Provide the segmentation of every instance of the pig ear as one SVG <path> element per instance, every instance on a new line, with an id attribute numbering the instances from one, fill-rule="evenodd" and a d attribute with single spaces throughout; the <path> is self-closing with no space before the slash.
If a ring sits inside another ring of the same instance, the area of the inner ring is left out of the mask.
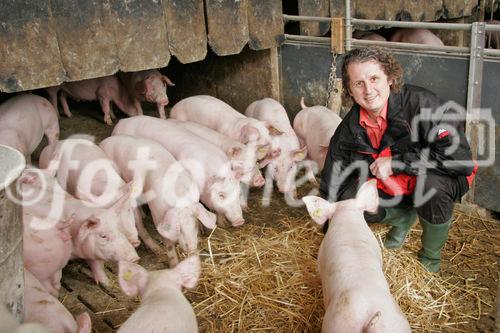
<path id="1" fill-rule="evenodd" d="M 180 225 L 176 219 L 171 218 L 168 216 L 168 212 L 166 212 L 163 219 L 157 227 L 157 231 L 159 232 L 161 236 L 172 241 L 172 242 L 176 242 L 178 238 L 178 236 L 180 232 Z"/>
<path id="2" fill-rule="evenodd" d="M 247 144 L 251 141 L 255 141 L 259 138 L 259 133 L 257 129 L 253 126 L 249 124 L 246 125 L 241 128 L 240 138 L 240 142 Z"/>
<path id="3" fill-rule="evenodd" d="M 307 148 L 305 145 L 303 148 L 297 149 L 290 152 L 291 153 L 291 157 L 293 161 L 298 162 L 304 160 L 307 155 Z"/>
<path id="4" fill-rule="evenodd" d="M 196 205 L 196 212 L 198 220 L 206 227 L 210 229 L 214 229 L 216 225 L 216 215 L 213 213 L 208 211 L 202 204 L 198 202 Z"/>
<path id="5" fill-rule="evenodd" d="M 378 208 L 379 202 L 379 197 L 377 187 L 377 182 L 375 178 L 371 180 L 366 182 L 361 186 L 356 195 L 356 206 L 363 211 L 376 212 Z"/>
<path id="6" fill-rule="evenodd" d="M 162 80 L 166 85 L 171 86 L 175 86 L 175 85 L 167 76 L 163 75 L 162 76 Z"/>
<path id="7" fill-rule="evenodd" d="M 130 297 L 134 297 L 141 292 L 140 291 L 144 289 L 149 279 L 149 272 L 141 266 L 134 263 L 123 261 L 119 261 L 119 274 L 118 278 L 120 287 L 125 294 Z"/>
<path id="8" fill-rule="evenodd" d="M 267 157 L 262 160 L 258 162 L 258 167 L 261 169 L 268 165 L 272 160 L 272 158 Z"/>
<path id="9" fill-rule="evenodd" d="M 242 148 L 237 146 L 234 146 L 230 147 L 227 153 L 228 158 L 231 159 L 235 158 L 239 156 L 240 156 L 241 152 L 242 152 Z"/>
<path id="10" fill-rule="evenodd" d="M 265 125 L 268 130 L 270 135 L 274 136 L 278 136 L 283 134 L 284 132 L 279 129 L 271 124 L 266 122 L 265 121 Z"/>
<path id="11" fill-rule="evenodd" d="M 196 286 L 200 273 L 200 269 L 201 271 L 199 256 L 197 255 L 191 255 L 176 266 L 172 270 L 178 274 L 180 278 L 180 283 L 182 287 L 188 288 L 192 288 Z"/>
<path id="12" fill-rule="evenodd" d="M 319 197 L 313 196 L 306 196 L 302 198 L 302 199 L 306 205 L 308 212 L 310 216 L 317 224 L 322 225 L 331 218 L 335 209 L 335 204 L 327 201 Z"/>

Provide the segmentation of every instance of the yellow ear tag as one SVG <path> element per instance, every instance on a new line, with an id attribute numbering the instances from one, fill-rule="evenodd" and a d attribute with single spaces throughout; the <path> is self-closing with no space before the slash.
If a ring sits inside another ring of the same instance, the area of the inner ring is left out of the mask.
<path id="1" fill-rule="evenodd" d="M 122 278 L 126 281 L 130 281 L 132 277 L 132 273 L 129 269 L 129 271 L 126 271 L 122 276 Z"/>
<path id="2" fill-rule="evenodd" d="M 302 153 L 300 153 L 295 156 L 299 159 L 302 159 L 304 156 L 304 154 Z"/>
<path id="3" fill-rule="evenodd" d="M 267 149 L 265 148 L 259 148 L 258 152 L 259 151 L 261 153 L 263 153 L 267 151 Z"/>
<path id="4" fill-rule="evenodd" d="M 139 187 L 135 185 L 132 185 L 131 190 L 132 194 L 135 194 L 139 192 Z"/>
<path id="5" fill-rule="evenodd" d="M 317 208 L 313 213 L 313 217 L 315 217 L 320 218 L 322 215 L 322 210 L 321 208 Z"/>

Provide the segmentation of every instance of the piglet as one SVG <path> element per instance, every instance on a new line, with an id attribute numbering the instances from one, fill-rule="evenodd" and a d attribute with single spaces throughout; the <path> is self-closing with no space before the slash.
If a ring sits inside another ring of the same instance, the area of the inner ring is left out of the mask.
<path id="1" fill-rule="evenodd" d="M 301 103 L 302 110 L 298 112 L 293 121 L 293 128 L 302 146 L 304 143 L 307 147 L 308 157 L 316 163 L 320 171 L 323 169 L 330 140 L 339 124 L 342 120 L 336 113 L 323 106 L 313 106 L 309 107 L 304 104 L 304 101 L 302 97 Z"/>
<path id="2" fill-rule="evenodd" d="M 187 253 L 198 251 L 198 221 L 211 230 L 215 227 L 216 219 L 214 214 L 206 210 L 199 201 L 200 197 L 199 189 L 189 173 L 165 148 L 155 141 L 126 135 L 110 136 L 101 142 L 100 146 L 119 168 L 122 177 L 127 181 L 135 180 L 135 182 L 142 185 L 140 191 L 149 206 L 153 221 L 158 231 L 165 239 L 170 268 L 174 266 L 179 262 L 173 245 L 178 241 L 182 250 Z M 159 247 L 149 235 L 142 225 L 138 225 L 138 231 L 143 241 L 156 253 L 160 252 Z"/>
<path id="3" fill-rule="evenodd" d="M 163 75 L 157 69 L 151 69 L 135 72 L 120 72 L 119 77 L 126 87 L 140 116 L 144 113 L 140 102 L 143 101 L 151 102 L 156 104 L 160 118 L 164 119 L 166 118 L 164 109 L 169 101 L 166 91 L 167 86 L 173 86 L 175 85 L 167 76 Z"/>
<path id="4" fill-rule="evenodd" d="M 255 187 L 260 187 L 264 185 L 265 180 L 257 166 L 257 158 L 255 150 L 240 142 L 203 125 L 189 121 L 180 121 L 173 119 L 169 119 L 169 121 L 182 126 L 197 135 L 212 143 L 220 148 L 225 152 L 231 163 L 231 167 L 234 172 L 241 173 L 241 181 L 246 184 Z"/>
<path id="5" fill-rule="evenodd" d="M 112 107 L 111 103 L 114 103 L 121 111 L 130 116 L 136 116 L 138 112 L 127 90 L 115 74 L 103 77 L 71 82 L 65 82 L 57 87 L 50 87 L 46 89 L 53 106 L 57 111 L 57 95 L 59 92 L 59 98 L 66 116 L 71 117 L 71 113 L 68 106 L 67 99 L 68 96 L 76 100 L 99 101 L 102 110 L 104 114 L 104 122 L 108 125 L 112 125 L 112 121 L 111 117 L 112 111 Z"/>
<path id="6" fill-rule="evenodd" d="M 193 288 L 197 283 L 200 273 L 200 262 L 198 256 L 190 256 L 178 264 L 175 268 L 149 272 L 139 265 L 126 262 L 121 262 L 119 266 L 119 283 L 121 288 L 127 296 L 134 297 L 139 294 L 142 301 L 140 307 L 120 327 L 117 333 L 157 332 L 168 333 L 182 333 L 198 332 L 196 317 L 192 307 L 182 292 L 182 287 Z"/>
<path id="7" fill-rule="evenodd" d="M 397 28 L 392 34 L 389 39 L 390 42 L 398 42 L 407 43 L 422 44 L 436 46 L 444 46 L 444 45 L 440 38 L 434 34 L 434 33 L 427 29 L 401 28 Z"/>
<path id="8" fill-rule="evenodd" d="M 322 198 L 311 196 L 302 197 L 304 202 L 311 217 L 320 226 L 330 219 L 328 230 L 320 246 L 318 257 L 318 268 L 322 283 L 325 311 L 322 327 L 322 332 L 350 332 L 354 333 L 371 332 L 400 333 L 411 332 L 409 323 L 392 296 L 383 272 L 380 246 L 364 218 L 363 211 L 375 212 L 378 207 L 379 199 L 375 180 L 370 180 L 362 185 L 355 198 L 334 203 L 330 203 Z"/>
<path id="9" fill-rule="evenodd" d="M 25 270 L 25 286 L 24 295 L 25 313 L 24 320 L 28 323 L 38 323 L 42 324 L 46 327 L 53 333 L 91 333 L 91 320 L 88 314 L 85 312 L 76 317 L 76 321 L 68 310 L 60 303 L 58 299 L 48 293 L 40 282 L 27 270 Z"/>
<path id="10" fill-rule="evenodd" d="M 291 125 L 286 111 L 282 105 L 276 100 L 269 98 L 264 98 L 250 104 L 245 111 L 245 115 L 271 124 L 275 129 L 281 133 L 280 135 L 272 136 L 272 141 L 271 143 L 272 149 L 280 151 L 279 156 L 261 162 L 261 165 L 267 165 L 268 170 L 273 180 L 275 180 L 279 191 L 284 193 L 296 191 L 294 182 L 294 178 L 297 172 L 297 163 L 303 160 L 307 154 L 307 149 L 305 146 L 301 147 L 298 139 Z"/>
<path id="11" fill-rule="evenodd" d="M 247 117 L 236 110 L 226 103 L 214 97 L 206 95 L 199 95 L 186 98 L 174 105 L 170 113 L 170 117 L 174 119 L 195 122 L 213 129 L 242 143 L 250 145 L 256 149 L 257 157 L 259 161 L 263 159 L 267 156 L 277 157 L 280 152 L 271 150 L 271 135 L 280 133 L 273 128 L 271 124 Z"/>
<path id="12" fill-rule="evenodd" d="M 53 143 L 59 138 L 59 126 L 57 114 L 49 101 L 42 97 L 30 94 L 20 94 L 9 99 L 0 105 L 0 144 L 9 146 L 21 152 L 29 163 L 31 159 L 30 156 L 40 143 L 45 135 L 49 143 Z"/>

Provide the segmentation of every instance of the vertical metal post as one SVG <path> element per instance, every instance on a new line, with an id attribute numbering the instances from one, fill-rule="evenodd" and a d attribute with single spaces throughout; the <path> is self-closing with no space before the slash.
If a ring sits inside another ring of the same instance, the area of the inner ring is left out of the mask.
<path id="1" fill-rule="evenodd" d="M 352 29 L 351 20 L 351 4 L 350 0 L 345 0 L 345 50 L 350 52 L 351 48 Z"/>
<path id="2" fill-rule="evenodd" d="M 470 145 L 473 159 L 477 159 L 478 149 L 477 127 L 480 117 L 480 111 L 482 87 L 483 62 L 485 39 L 485 22 L 472 22 L 471 37 L 471 41 L 468 80 L 467 103 L 466 128 L 466 133 L 465 133 Z M 473 186 L 464 199 L 466 201 L 473 202 L 474 198 L 474 192 L 475 186 Z"/>

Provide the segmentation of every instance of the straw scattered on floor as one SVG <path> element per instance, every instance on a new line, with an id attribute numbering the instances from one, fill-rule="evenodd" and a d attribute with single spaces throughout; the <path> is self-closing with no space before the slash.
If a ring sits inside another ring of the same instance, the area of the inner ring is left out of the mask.
<path id="1" fill-rule="evenodd" d="M 198 286 L 187 294 L 192 303 L 197 316 L 201 332 L 319 332 L 324 311 L 320 281 L 316 269 L 316 258 L 322 234 L 306 215 L 291 218 L 279 213 L 273 226 L 261 226 L 255 221 L 240 228 L 227 230 L 218 227 L 209 237 L 201 237 L 203 270 Z M 383 250 L 385 272 L 392 292 L 415 332 L 476 332 L 479 318 L 493 314 L 496 289 L 490 291 L 492 283 L 496 286 L 498 276 L 499 228 L 497 223 L 456 212 L 454 224 L 444 252 L 442 273 L 438 275 L 426 272 L 415 258 L 419 248 L 421 231 L 416 223 L 406 244 L 399 250 Z M 386 226 L 376 225 L 372 229 L 380 241 L 387 230 Z"/>

